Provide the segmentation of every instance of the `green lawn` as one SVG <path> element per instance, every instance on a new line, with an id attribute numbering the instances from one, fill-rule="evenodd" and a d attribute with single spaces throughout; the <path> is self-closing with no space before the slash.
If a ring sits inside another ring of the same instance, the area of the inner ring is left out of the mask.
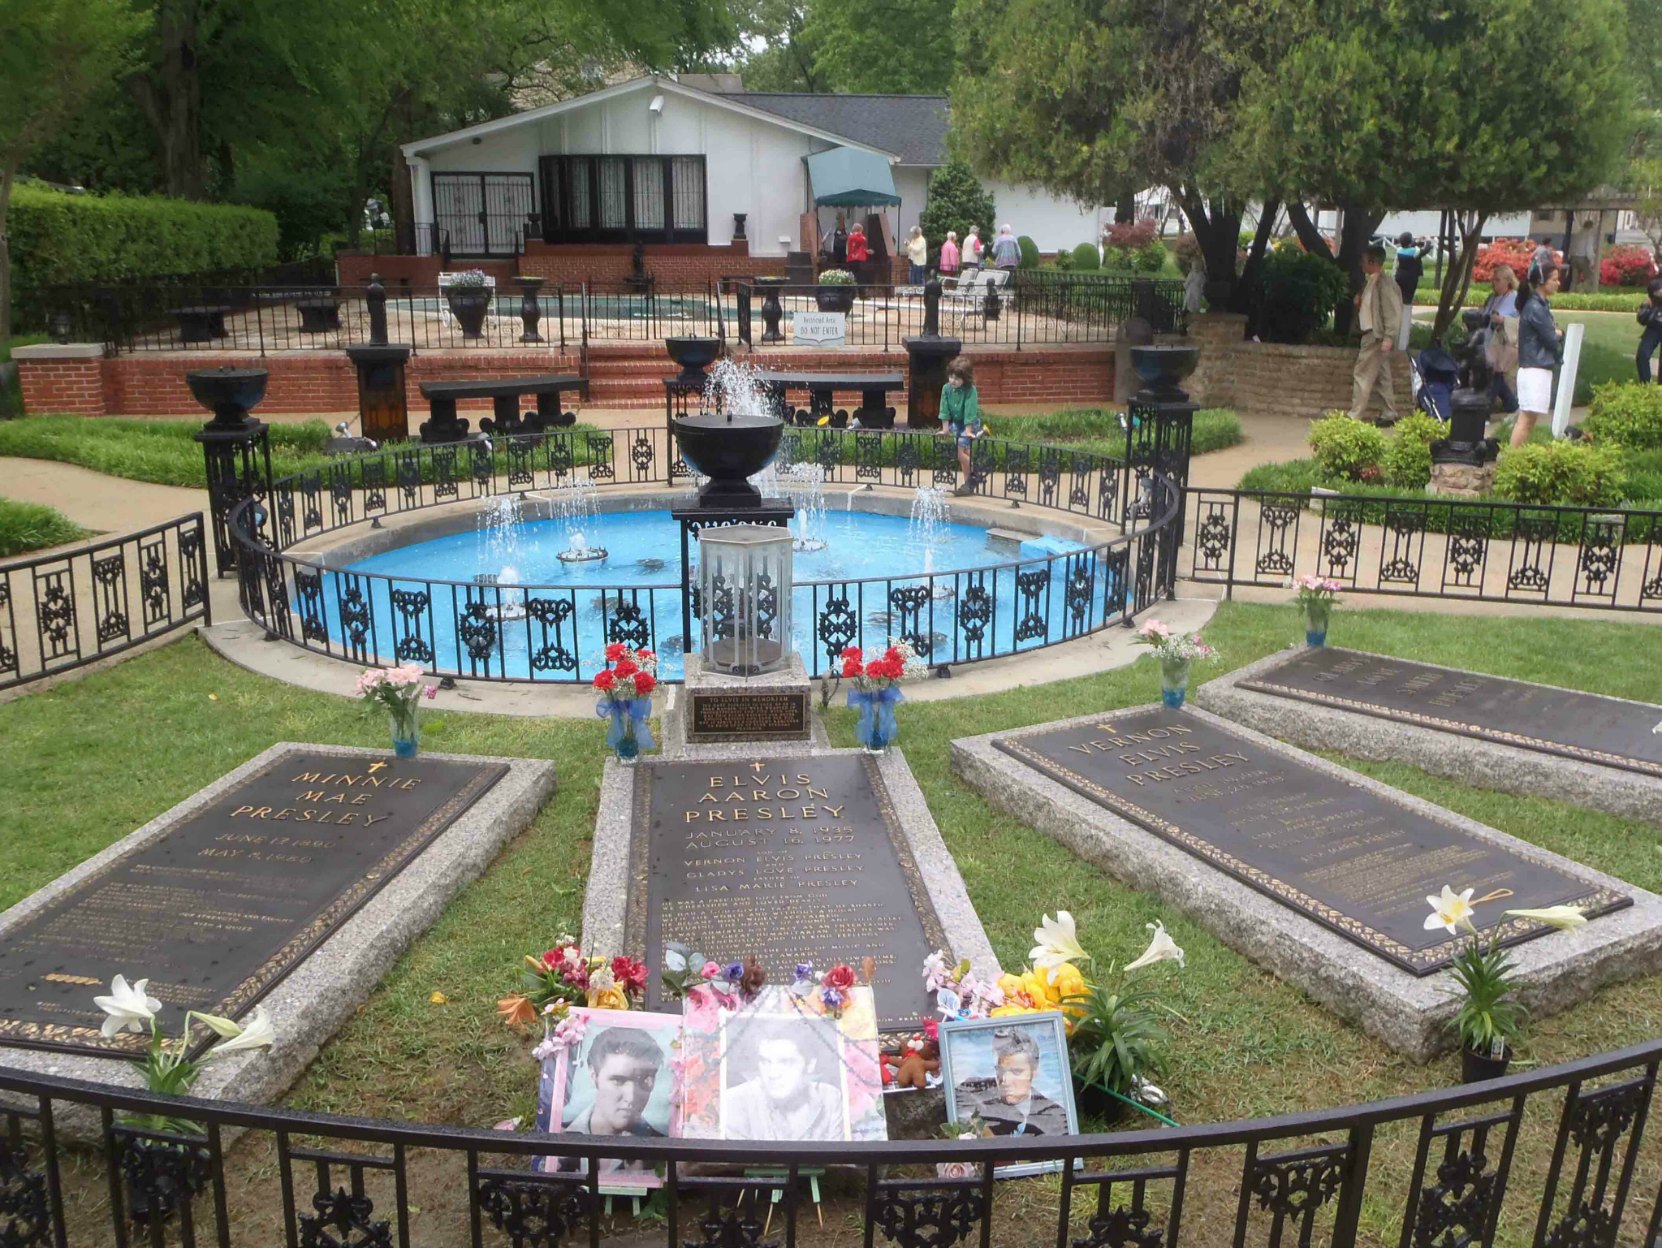
<path id="1" fill-rule="evenodd" d="M 1117 413 L 1097 408 L 1087 409 L 1070 409 L 1035 415 L 987 415 L 986 420 L 988 431 L 1000 438 L 1065 446 L 1075 450 L 1123 458 L 1125 451 L 1124 435 Z M 1239 420 L 1232 409 L 1202 409 L 1194 415 L 1192 454 L 1200 455 L 1238 444 L 1244 437 Z"/>
<path id="2" fill-rule="evenodd" d="M 0 456 L 17 456 L 72 463 L 114 476 L 166 485 L 206 488 L 203 450 L 193 437 L 202 427 L 202 421 L 177 420 L 87 419 L 82 417 L 41 415 L 0 422 Z M 327 462 L 320 452 L 332 433 L 323 420 L 270 425 L 273 474 L 284 476 Z"/>
<path id="3" fill-rule="evenodd" d="M 0 497 L 0 557 L 9 557 L 74 542 L 90 534 L 52 507 Z"/>
<path id="4" fill-rule="evenodd" d="M 1040 911 L 1073 910 L 1087 947 L 1105 959 L 1132 956 L 1145 943 L 1144 923 L 1162 917 L 1189 955 L 1188 969 L 1174 981 L 1170 1089 L 1181 1120 L 1195 1122 L 1309 1107 L 1445 1084 L 1458 1078 L 1454 1059 L 1413 1067 L 1230 950 L 1188 919 L 1079 862 L 1054 841 L 989 808 L 949 772 L 951 738 L 1148 701 L 1158 679 L 1146 658 L 1131 668 L 1047 686 L 902 708 L 901 743 L 1002 960 L 1019 966 Z M 291 1093 L 290 1103 L 316 1109 L 485 1124 L 530 1110 L 535 1081 L 524 1042 L 496 1026 L 493 1001 L 512 986 L 517 957 L 579 927 L 604 742 L 594 721 L 452 715 L 433 748 L 555 758 L 561 787 L 531 827 L 407 954 Z M 0 907 L 11 904 L 270 744 L 281 740 L 383 746 L 384 723 L 353 703 L 271 682 L 217 659 L 199 641 L 187 639 L 95 675 L 0 705 L 0 773 L 8 776 L 8 818 L 0 829 Z M 1414 613 L 1341 610 L 1335 639 L 1359 647 L 1662 702 L 1662 630 L 1646 626 L 1550 619 L 1482 621 L 1482 646 L 1471 645 L 1472 621 Z M 1656 828 L 1544 802 L 1478 791 L 1405 768 L 1368 764 L 1361 770 L 1649 888 L 1662 887 Z M 1662 977 L 1602 993 L 1588 1005 L 1529 1027 L 1521 1059 L 1550 1062 L 1662 1032 Z M 1291 609 L 1226 603 L 1209 633 L 1233 667 L 1294 641 L 1299 627 Z M 853 713 L 837 708 L 828 717 L 834 741 L 852 745 Z"/>
<path id="5" fill-rule="evenodd" d="M 1641 329 L 1631 312 L 1589 312 L 1560 309 L 1555 297 L 1553 315 L 1556 326 L 1565 330 L 1572 322 L 1585 325 L 1573 405 L 1583 406 L 1590 402 L 1592 386 L 1612 379 L 1625 382 L 1637 380 L 1635 357 Z M 1416 351 L 1430 343 L 1430 321 L 1428 316 L 1416 322 L 1410 345 Z"/>

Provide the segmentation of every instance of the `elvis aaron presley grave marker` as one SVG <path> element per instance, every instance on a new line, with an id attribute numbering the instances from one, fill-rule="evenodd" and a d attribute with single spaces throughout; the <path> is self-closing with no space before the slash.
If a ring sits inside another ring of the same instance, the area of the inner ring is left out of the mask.
<path id="1" fill-rule="evenodd" d="M 403 758 L 287 747 L 227 784 L 209 801 L 132 848 L 46 890 L 44 905 L 19 904 L 23 916 L 0 929 L 0 1043 L 112 1055 L 142 1053 L 149 1036 L 123 1032 L 105 1039 L 94 998 L 116 974 L 149 979 L 149 993 L 164 1002 L 163 1026 L 176 1032 L 187 1009 L 238 1018 L 303 961 L 511 770 L 505 762 Z"/>

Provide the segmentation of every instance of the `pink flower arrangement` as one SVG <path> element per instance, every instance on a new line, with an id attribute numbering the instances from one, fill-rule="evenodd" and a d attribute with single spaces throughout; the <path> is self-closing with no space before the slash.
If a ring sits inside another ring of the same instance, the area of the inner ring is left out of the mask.
<path id="1" fill-rule="evenodd" d="M 1150 619 L 1139 628 L 1136 637 L 1137 642 L 1153 649 L 1157 658 L 1162 662 L 1173 661 L 1190 661 L 1217 657 L 1217 650 L 1204 641 L 1200 633 L 1184 634 L 1176 632 L 1167 624 L 1155 619 Z"/>
<path id="2" fill-rule="evenodd" d="M 1312 575 L 1305 575 L 1290 581 L 1289 586 L 1296 590 L 1298 603 L 1306 608 L 1312 604 L 1330 606 L 1337 600 L 1336 596 L 1344 587 L 1341 582 Z"/>

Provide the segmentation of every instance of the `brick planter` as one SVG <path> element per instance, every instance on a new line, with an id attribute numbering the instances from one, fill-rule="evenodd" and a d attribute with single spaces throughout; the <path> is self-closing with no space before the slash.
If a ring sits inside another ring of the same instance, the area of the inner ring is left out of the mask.
<path id="1" fill-rule="evenodd" d="M 1246 318 L 1240 314 L 1210 313 L 1191 320 L 1191 333 L 1202 348 L 1200 365 L 1190 380 L 1190 394 L 1205 407 L 1231 407 L 1244 417 L 1273 414 L 1318 418 L 1333 410 L 1349 410 L 1352 394 L 1352 375 L 1357 352 L 1355 347 L 1301 346 L 1243 341 Z M 1392 380 L 1399 414 L 1407 414 L 1412 405 L 1407 358 L 1392 358 Z"/>

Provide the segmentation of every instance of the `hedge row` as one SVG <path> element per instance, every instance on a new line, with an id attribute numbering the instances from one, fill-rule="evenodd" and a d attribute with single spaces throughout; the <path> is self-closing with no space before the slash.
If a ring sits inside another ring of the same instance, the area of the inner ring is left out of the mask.
<path id="1" fill-rule="evenodd" d="M 73 282 L 113 282 L 220 271 L 263 268 L 277 263 L 278 227 L 275 215 L 263 209 L 156 197 L 74 195 L 21 185 L 13 193 L 8 224 L 15 278 L 18 289 Z"/>

